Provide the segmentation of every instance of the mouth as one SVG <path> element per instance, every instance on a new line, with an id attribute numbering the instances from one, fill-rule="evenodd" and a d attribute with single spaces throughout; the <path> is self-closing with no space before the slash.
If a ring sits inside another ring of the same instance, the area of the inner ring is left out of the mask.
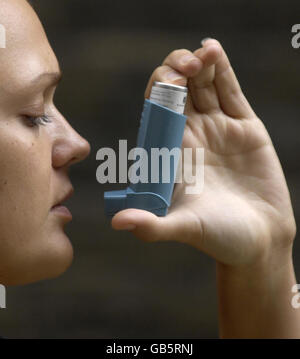
<path id="1" fill-rule="evenodd" d="M 72 220 L 72 215 L 70 211 L 63 203 L 64 202 L 72 196 L 74 192 L 73 188 L 72 188 L 63 196 L 62 196 L 60 200 L 59 199 L 55 205 L 51 207 L 51 212 L 52 212 L 60 216 L 64 217 L 68 220 Z"/>

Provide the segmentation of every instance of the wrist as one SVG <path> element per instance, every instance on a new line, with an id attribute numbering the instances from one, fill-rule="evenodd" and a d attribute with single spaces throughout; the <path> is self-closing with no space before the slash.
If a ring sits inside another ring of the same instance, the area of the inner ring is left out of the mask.
<path id="1" fill-rule="evenodd" d="M 280 249 L 274 249 L 258 258 L 254 263 L 236 266 L 220 263 L 222 262 L 216 262 L 218 278 L 234 284 L 240 286 L 250 285 L 255 286 L 255 285 L 259 286 L 266 284 L 265 282 L 271 283 L 280 282 L 289 278 L 289 282 L 295 282 L 292 254 L 292 244 Z"/>
<path id="2" fill-rule="evenodd" d="M 292 289 L 296 281 L 293 265 L 291 247 L 289 251 L 283 251 L 281 256 L 273 255 L 257 262 L 250 266 L 242 266 L 236 267 L 217 262 L 217 277 L 220 336 L 224 338 L 291 338 L 295 337 L 295 333 L 300 333 L 300 311 L 296 312 L 291 303 L 292 299 L 295 294 Z"/>

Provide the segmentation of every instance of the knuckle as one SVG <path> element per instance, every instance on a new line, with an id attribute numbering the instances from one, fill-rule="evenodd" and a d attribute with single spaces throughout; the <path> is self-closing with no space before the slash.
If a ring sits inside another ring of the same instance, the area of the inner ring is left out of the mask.
<path id="1" fill-rule="evenodd" d="M 161 78 L 163 73 L 165 72 L 165 66 L 159 66 L 155 68 L 152 73 L 150 77 L 150 82 L 153 82 Z"/>
<path id="2" fill-rule="evenodd" d="M 182 49 L 177 49 L 171 52 L 170 56 L 173 58 L 180 58 L 182 56 L 190 54 L 192 55 L 192 52 L 191 51 L 187 49 L 181 48 Z"/>
<path id="3" fill-rule="evenodd" d="M 161 80 L 166 76 L 164 75 L 172 69 L 168 66 L 163 65 L 158 67 L 154 70 L 153 75 L 152 77 L 153 81 Z"/>
<path id="4" fill-rule="evenodd" d="M 297 229 L 297 228 L 294 216 L 291 216 L 287 222 L 284 228 L 284 233 L 285 243 L 289 244 L 293 244 L 294 241 L 296 237 Z"/>
<path id="5" fill-rule="evenodd" d="M 166 71 L 166 67 L 168 66 L 164 65 L 161 65 L 157 67 L 156 67 L 153 72 L 152 75 L 153 78 L 155 79 L 160 76 L 162 76 L 160 75 Z"/>
<path id="6" fill-rule="evenodd" d="M 163 73 L 168 69 L 169 69 L 169 66 L 165 65 L 161 65 L 157 67 L 155 71 L 155 73 L 159 75 Z"/>

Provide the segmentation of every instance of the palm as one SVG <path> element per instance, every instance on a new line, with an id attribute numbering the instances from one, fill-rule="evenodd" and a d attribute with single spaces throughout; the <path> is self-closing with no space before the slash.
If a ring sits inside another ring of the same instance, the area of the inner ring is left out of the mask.
<path id="1" fill-rule="evenodd" d="M 183 140 L 183 147 L 203 147 L 205 160 L 204 177 L 204 189 L 200 195 L 185 195 L 186 183 L 176 184 L 174 192 L 173 201 L 169 213 L 179 218 L 184 218 L 186 224 L 193 228 L 197 228 L 191 236 L 185 237 L 186 241 L 210 253 L 213 252 L 215 257 L 223 262 L 233 263 L 249 261 L 259 248 L 260 241 L 269 236 L 268 229 L 268 223 L 281 223 L 280 212 L 284 207 L 287 211 L 291 210 L 288 192 L 279 162 L 268 134 L 260 119 L 233 119 L 222 113 L 210 115 L 198 113 L 194 108 L 188 114 L 188 119 Z M 278 233 L 280 226 L 272 229 Z M 197 235 L 197 231 L 202 231 L 202 236 Z M 246 251 L 247 259 L 242 256 Z"/>

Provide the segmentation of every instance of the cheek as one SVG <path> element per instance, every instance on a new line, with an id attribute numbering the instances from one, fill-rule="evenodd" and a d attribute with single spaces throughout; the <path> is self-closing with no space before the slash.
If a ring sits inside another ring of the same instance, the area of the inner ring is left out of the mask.
<path id="1" fill-rule="evenodd" d="M 49 144 L 45 141 L 41 141 L 41 138 L 34 136 L 26 129 L 22 131 L 16 131 L 12 133 L 9 131 L 1 132 L 0 139 L 0 171 L 1 175 L 0 182 L 0 220 L 1 236 L 3 240 L 7 239 L 12 240 L 12 234 L 20 240 L 24 238 L 24 234 L 32 236 L 39 226 L 41 226 L 45 220 L 51 203 L 51 192 L 50 188 L 51 172 L 51 149 Z"/>
<path id="2" fill-rule="evenodd" d="M 0 120 L 0 248 L 0 283 L 9 285 L 24 284 L 58 276 L 68 268 L 73 258 L 73 248 L 68 238 L 62 230 L 62 224 L 50 212 L 54 199 L 54 178 L 55 174 L 52 167 L 52 147 L 50 138 L 43 127 L 38 133 L 19 126 L 4 127 Z"/>

